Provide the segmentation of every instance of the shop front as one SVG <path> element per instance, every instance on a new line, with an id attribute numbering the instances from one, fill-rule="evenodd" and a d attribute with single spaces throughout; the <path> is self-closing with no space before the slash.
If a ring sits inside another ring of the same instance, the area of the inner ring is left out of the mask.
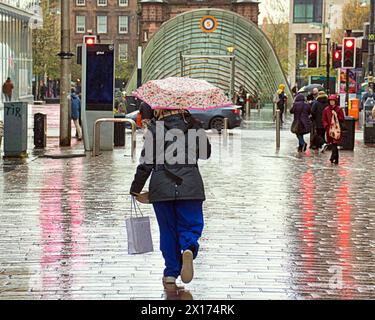
<path id="1" fill-rule="evenodd" d="M 31 102 L 33 98 L 32 93 L 32 20 L 35 16 L 35 12 L 39 2 L 35 0 L 2 0 L 0 3 L 0 76 L 1 88 L 6 80 L 10 78 L 13 83 L 14 87 L 12 94 L 12 101 L 27 101 Z M 0 119 L 3 119 L 3 104 L 5 101 L 5 97 L 1 91 L 0 108 Z"/>

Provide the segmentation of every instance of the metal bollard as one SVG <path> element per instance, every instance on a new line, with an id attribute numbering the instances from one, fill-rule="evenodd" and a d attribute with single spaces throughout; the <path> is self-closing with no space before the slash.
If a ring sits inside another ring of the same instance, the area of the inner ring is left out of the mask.
<path id="1" fill-rule="evenodd" d="M 114 118 L 104 118 L 96 120 L 93 130 L 93 145 L 92 156 L 95 157 L 99 155 L 100 151 L 100 128 L 102 123 L 109 122 L 116 123 L 120 122 L 125 123 L 130 123 L 132 127 L 131 151 L 131 157 L 134 159 L 136 151 L 136 125 L 134 121 L 130 119 Z"/>
<path id="2" fill-rule="evenodd" d="M 40 113 L 36 113 L 34 116 L 34 145 L 36 149 L 42 149 L 46 148 L 47 142 L 47 118 L 46 114 Z"/>
<path id="3" fill-rule="evenodd" d="M 246 101 L 246 113 L 245 117 L 246 121 L 249 121 L 250 119 L 250 94 L 247 94 Z"/>
<path id="4" fill-rule="evenodd" d="M 228 118 L 224 118 L 224 134 L 227 135 L 228 133 L 228 126 L 229 128 L 228 122 Z"/>
<path id="5" fill-rule="evenodd" d="M 0 121 L 0 148 L 1 148 L 3 136 L 4 134 L 4 126 L 2 121 Z"/>
<path id="6" fill-rule="evenodd" d="M 223 144 L 226 148 L 228 141 L 228 118 L 224 118 L 224 133 L 223 140 Z"/>
<path id="7" fill-rule="evenodd" d="M 281 128 L 280 123 L 280 110 L 278 110 L 280 109 L 276 110 L 276 148 L 279 149 L 280 149 L 280 132 Z"/>

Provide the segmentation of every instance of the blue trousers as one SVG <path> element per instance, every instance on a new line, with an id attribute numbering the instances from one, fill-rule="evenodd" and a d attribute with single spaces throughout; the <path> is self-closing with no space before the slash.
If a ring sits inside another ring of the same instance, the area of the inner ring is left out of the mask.
<path id="1" fill-rule="evenodd" d="M 204 226 L 202 205 L 204 201 L 198 200 L 178 200 L 174 201 L 157 202 L 153 204 L 159 226 L 160 234 L 160 247 L 165 263 L 164 277 L 170 276 L 177 278 L 180 274 L 182 266 L 182 252 L 188 249 L 192 250 L 195 259 L 198 253 L 199 247 L 198 241 L 201 236 Z"/>
<path id="2" fill-rule="evenodd" d="M 304 135 L 300 134 L 297 134 L 297 137 L 299 141 L 299 146 L 302 147 L 305 145 Z"/>

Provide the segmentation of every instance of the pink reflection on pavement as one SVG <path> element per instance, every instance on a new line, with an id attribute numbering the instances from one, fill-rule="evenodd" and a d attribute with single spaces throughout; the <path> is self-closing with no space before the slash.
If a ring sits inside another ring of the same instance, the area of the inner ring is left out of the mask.
<path id="1" fill-rule="evenodd" d="M 42 275 L 42 282 L 43 292 L 48 292 L 51 286 L 55 288 L 58 284 L 59 275 L 56 269 L 58 268 L 58 263 L 61 259 L 61 253 L 63 246 L 63 238 L 64 240 L 63 229 L 62 200 L 63 183 L 62 168 L 62 163 L 53 174 L 48 171 L 48 161 L 43 169 L 46 171 L 43 182 L 43 187 L 40 193 L 40 220 L 42 232 L 42 255 L 41 259 Z"/>
<path id="2" fill-rule="evenodd" d="M 348 183 L 348 170 L 341 168 L 339 172 L 339 176 L 344 179 L 340 187 L 336 200 L 337 211 L 338 215 L 337 246 L 339 251 L 340 265 L 342 269 L 342 298 L 349 299 L 353 297 L 353 290 L 348 290 L 353 288 L 352 267 L 351 223 L 351 207 L 349 203 L 350 195 Z"/>
<path id="3" fill-rule="evenodd" d="M 76 159 L 69 164 L 69 168 L 66 167 L 66 163 L 60 161 L 56 162 L 51 161 L 45 163 L 45 177 L 43 181 L 43 187 L 40 194 L 40 220 L 42 232 L 42 255 L 41 259 L 43 292 L 57 292 L 52 294 L 53 298 L 56 293 L 62 298 L 71 298 L 73 279 L 73 274 L 72 269 L 81 267 L 83 264 L 75 259 L 81 257 L 84 251 L 83 246 L 85 240 L 81 229 L 84 221 L 84 211 L 82 207 L 82 159 Z"/>
<path id="4" fill-rule="evenodd" d="M 314 217 L 315 213 L 314 200 L 314 190 L 315 186 L 314 177 L 310 169 L 302 175 L 301 180 L 300 190 L 302 198 L 302 202 L 301 206 L 303 223 L 302 238 L 302 254 L 304 255 L 303 260 L 303 267 L 305 276 L 303 280 L 307 283 L 317 283 L 317 275 L 312 274 L 312 270 L 315 270 L 314 264 L 316 251 L 314 245 L 316 241 L 314 235 L 313 226 L 314 228 Z"/>

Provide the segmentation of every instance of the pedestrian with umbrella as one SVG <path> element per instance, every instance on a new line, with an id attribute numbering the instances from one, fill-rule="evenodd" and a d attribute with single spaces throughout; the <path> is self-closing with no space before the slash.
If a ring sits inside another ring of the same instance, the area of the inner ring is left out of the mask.
<path id="1" fill-rule="evenodd" d="M 211 146 L 205 132 L 202 128 L 201 123 L 191 116 L 188 109 L 208 109 L 232 104 L 223 92 L 205 81 L 186 78 L 167 78 L 167 79 L 150 81 L 135 91 L 133 95 L 145 102 L 154 110 L 155 118 L 150 121 L 142 154 L 141 162 L 138 167 L 131 187 L 130 192 L 138 201 L 152 203 L 156 214 L 160 232 L 160 249 L 165 261 L 165 268 L 162 282 L 166 290 L 177 290 L 176 280 L 180 275 L 182 282 L 188 283 L 194 278 L 193 261 L 197 256 L 199 249 L 198 241 L 202 234 L 204 224 L 202 204 L 205 199 L 204 185 L 198 166 L 198 159 L 207 160 L 211 155 Z M 141 192 L 150 175 L 148 199 Z M 155 139 L 161 136 L 165 139 Z"/>

